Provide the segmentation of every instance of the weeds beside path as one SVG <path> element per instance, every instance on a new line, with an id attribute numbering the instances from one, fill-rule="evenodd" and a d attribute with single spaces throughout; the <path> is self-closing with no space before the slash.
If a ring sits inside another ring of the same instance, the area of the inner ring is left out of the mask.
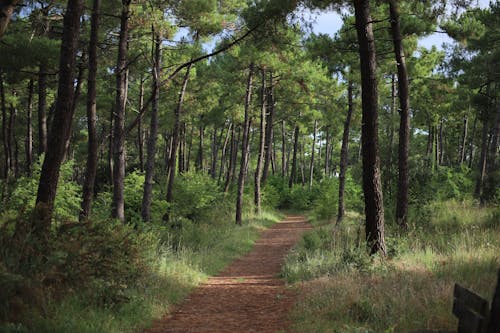
<path id="1" fill-rule="evenodd" d="M 264 231 L 251 252 L 235 261 L 216 277 L 211 278 L 192 293 L 186 301 L 145 332 L 149 333 L 192 332 L 216 332 L 220 333 L 229 332 L 247 332 L 272 333 L 286 331 L 288 324 L 287 316 L 294 303 L 294 292 L 285 287 L 285 282 L 278 278 L 281 265 L 287 252 L 298 240 L 304 231 L 312 228 L 303 216 L 288 216 L 285 220 L 278 223 L 268 230 Z"/>

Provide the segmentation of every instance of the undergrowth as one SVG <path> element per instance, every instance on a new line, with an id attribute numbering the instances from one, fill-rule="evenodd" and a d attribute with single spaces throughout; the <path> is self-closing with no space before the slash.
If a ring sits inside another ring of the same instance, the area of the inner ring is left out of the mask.
<path id="1" fill-rule="evenodd" d="M 495 207 L 482 207 L 471 201 L 449 201 L 426 204 L 412 217 L 410 231 L 401 235 L 395 226 L 388 225 L 386 237 L 388 252 L 388 258 L 368 256 L 364 243 L 364 229 L 361 215 L 350 213 L 340 226 L 335 227 L 328 223 L 315 221 L 316 229 L 307 233 L 287 258 L 282 274 L 290 282 L 297 282 L 300 297 L 293 315 L 297 332 L 403 332 L 427 329 L 456 330 L 456 320 L 451 313 L 453 284 L 457 282 L 475 291 L 487 299 L 491 299 L 496 280 L 496 274 L 500 264 L 500 210 Z"/>

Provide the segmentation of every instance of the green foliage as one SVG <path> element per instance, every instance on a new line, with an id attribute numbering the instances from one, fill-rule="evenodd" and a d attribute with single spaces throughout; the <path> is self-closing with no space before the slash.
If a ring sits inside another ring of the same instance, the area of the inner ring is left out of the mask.
<path id="1" fill-rule="evenodd" d="M 70 160 L 62 164 L 56 198 L 54 205 L 54 220 L 59 221 L 74 220 L 78 215 L 81 199 L 81 188 L 73 179 L 74 161 Z M 6 207 L 12 212 L 31 212 L 35 205 L 36 195 L 43 157 L 38 162 L 33 165 L 33 171 L 32 176 L 23 176 L 17 179 L 13 187 L 12 193 L 8 196 Z M 2 213 L 9 215 L 7 210 Z"/>

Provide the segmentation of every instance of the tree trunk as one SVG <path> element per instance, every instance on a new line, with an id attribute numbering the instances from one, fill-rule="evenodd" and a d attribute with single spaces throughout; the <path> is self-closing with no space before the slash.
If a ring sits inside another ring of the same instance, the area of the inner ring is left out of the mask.
<path id="1" fill-rule="evenodd" d="M 289 185 L 288 183 L 289 188 L 292 188 L 293 184 L 296 180 L 297 166 L 297 155 L 299 146 L 298 142 L 299 136 L 299 128 L 298 123 L 295 127 L 294 134 L 294 142 L 293 153 L 291 170 L 289 180 Z"/>
<path id="2" fill-rule="evenodd" d="M 6 103 L 5 90 L 3 76 L 3 72 L 0 68 L 0 106 L 2 114 L 2 138 L 4 154 L 3 179 L 8 179 L 10 164 L 10 157 L 8 143 L 8 119 Z"/>
<path id="3" fill-rule="evenodd" d="M 468 117 L 464 115 L 463 126 L 462 139 L 460 145 L 460 150 L 458 162 L 460 166 L 464 163 L 466 154 L 467 137 L 468 131 Z"/>
<path id="4" fill-rule="evenodd" d="M 262 177 L 262 183 L 265 184 L 267 180 L 269 171 L 269 167 L 272 162 L 273 148 L 273 141 L 274 132 L 273 128 L 274 114 L 274 88 L 273 75 L 272 71 L 269 71 L 269 82 L 268 93 L 267 100 L 268 98 L 267 108 L 268 112 L 266 122 L 265 147 L 265 156 L 264 167 Z"/>
<path id="5" fill-rule="evenodd" d="M 254 186 L 254 199 L 255 209 L 256 213 L 260 216 L 262 212 L 261 207 L 261 182 L 263 170 L 263 162 L 265 151 L 265 147 L 267 140 L 266 133 L 267 129 L 266 122 L 267 97 L 266 78 L 266 70 L 262 68 L 261 102 L 260 125 L 260 130 L 259 149 L 257 159 L 257 164 L 255 173 Z M 271 152 L 270 145 L 267 150 Z"/>
<path id="6" fill-rule="evenodd" d="M 399 134 L 398 157 L 398 189 L 396 215 L 397 223 L 401 228 L 406 230 L 408 227 L 408 208 L 409 168 L 409 164 L 408 160 L 409 156 L 410 115 L 409 109 L 410 107 L 409 94 L 408 75 L 405 60 L 405 56 L 402 41 L 402 36 L 400 26 L 400 12 L 397 0 L 389 0 L 391 23 L 391 30 L 394 46 L 395 58 L 398 70 L 398 93 L 400 105 L 400 119 Z"/>
<path id="7" fill-rule="evenodd" d="M 338 211 L 337 220 L 337 224 L 341 222 L 345 214 L 344 194 L 345 190 L 345 182 L 346 174 L 348 163 L 348 155 L 349 137 L 350 125 L 352 117 L 353 109 L 353 82 L 350 80 L 348 84 L 348 110 L 345 122 L 344 123 L 343 135 L 342 142 L 340 160 L 339 183 Z"/>
<path id="8" fill-rule="evenodd" d="M 198 151 L 195 166 L 197 171 L 203 171 L 204 169 L 204 162 L 203 164 L 204 156 L 204 148 L 203 150 L 204 142 L 204 131 L 203 118 L 202 116 L 200 120 L 199 133 L 199 138 Z"/>
<path id="9" fill-rule="evenodd" d="M 181 126 L 181 117 L 184 99 L 185 94 L 189 78 L 190 72 L 192 65 L 188 65 L 184 76 L 179 94 L 177 105 L 174 114 L 174 126 L 172 134 L 172 143 L 171 154 L 169 162 L 169 176 L 167 188 L 167 195 L 166 199 L 168 203 L 173 203 L 173 188 L 175 179 L 176 167 L 176 160 L 177 158 L 176 153 L 179 146 Z M 164 215 L 164 219 L 168 221 L 170 213 L 170 210 Z"/>
<path id="10" fill-rule="evenodd" d="M 227 146 L 229 142 L 230 133 L 231 133 L 233 128 L 232 123 L 229 123 L 229 126 L 225 136 L 224 143 L 222 149 L 220 164 L 220 168 L 218 176 L 218 184 L 220 184 L 223 173 L 224 175 L 224 170 L 226 163 L 227 150 Z"/>
<path id="11" fill-rule="evenodd" d="M 325 155 L 325 162 L 324 173 L 325 177 L 329 178 L 330 162 L 330 146 L 329 148 L 330 142 L 330 126 L 327 126 L 326 129 L 325 150 L 324 157 Z"/>
<path id="12" fill-rule="evenodd" d="M 476 131 L 477 119 L 478 117 L 476 113 L 474 120 L 472 131 L 472 135 L 470 137 L 469 149 L 469 153 L 468 168 L 471 169 L 474 158 L 474 139 L 476 135 Z"/>
<path id="13" fill-rule="evenodd" d="M 230 154 L 229 165 L 227 170 L 227 174 L 224 187 L 224 193 L 228 193 L 230 185 L 233 178 L 234 169 L 235 163 L 237 159 L 236 155 L 237 153 L 237 149 L 235 133 L 235 127 L 234 124 L 231 128 L 231 141 Z"/>
<path id="14" fill-rule="evenodd" d="M 25 148 L 25 156 L 26 162 L 25 169 L 28 176 L 31 176 L 32 172 L 33 146 L 33 137 L 32 120 L 33 102 L 34 86 L 33 79 L 30 79 L 28 87 L 28 92 L 27 115 L 26 129 Z"/>
<path id="15" fill-rule="evenodd" d="M 287 163 L 286 140 L 286 131 L 285 120 L 282 120 L 281 124 L 282 134 L 282 159 L 281 172 L 283 180 L 286 176 L 287 172 Z"/>
<path id="16" fill-rule="evenodd" d="M 179 151 L 178 166 L 178 170 L 179 174 L 185 173 L 183 172 L 186 171 L 186 161 L 185 159 L 186 155 L 185 150 L 186 152 L 186 126 L 185 122 L 182 122 L 180 127 L 179 140 Z"/>
<path id="17" fill-rule="evenodd" d="M 155 159 L 157 147 L 158 127 L 158 116 L 159 108 L 160 86 L 161 62 L 161 38 L 153 29 L 154 49 L 154 57 L 153 62 L 154 66 L 153 71 L 153 81 L 152 94 L 153 98 L 151 112 L 151 117 L 150 130 L 147 147 L 147 157 L 145 173 L 145 179 L 143 189 L 143 195 L 141 215 L 143 221 L 148 222 L 151 220 L 151 209 L 153 185 L 153 181 L 155 169 Z"/>
<path id="18" fill-rule="evenodd" d="M 478 177 L 477 177 L 475 189 L 475 196 L 480 199 L 482 196 L 485 176 L 486 174 L 488 143 L 488 129 L 487 116 L 485 116 L 483 122 L 482 134 L 481 153 L 479 163 L 478 165 L 479 169 Z"/>
<path id="19" fill-rule="evenodd" d="M 439 142 L 438 141 L 439 146 L 438 163 L 438 165 L 443 165 L 444 161 L 444 143 L 443 145 L 444 139 L 444 122 L 442 117 L 440 121 L 439 132 L 439 138 L 438 136 Z"/>
<path id="20" fill-rule="evenodd" d="M 369 0 L 354 0 L 356 27 L 358 39 L 361 70 L 362 88 L 362 144 L 363 166 L 363 186 L 365 205 L 365 211 L 366 239 L 371 254 L 379 252 L 385 255 L 386 251 L 384 236 L 384 216 L 383 197 L 381 185 L 380 164 L 378 141 L 378 97 L 376 65 L 376 55 L 373 31 L 369 5 Z"/>
<path id="21" fill-rule="evenodd" d="M 241 159 L 239 175 L 238 180 L 238 185 L 236 207 L 236 216 L 235 220 L 237 225 L 242 225 L 243 196 L 244 192 L 244 184 L 246 173 L 246 169 L 248 158 L 249 135 L 250 121 L 250 109 L 251 105 L 252 85 L 254 68 L 254 64 L 252 62 L 249 66 L 249 70 L 246 93 L 245 104 L 245 113 L 244 118 L 243 137 L 241 147 L 242 152 Z"/>
<path id="22" fill-rule="evenodd" d="M 212 179 L 217 179 L 217 161 L 220 144 L 222 142 L 222 138 L 224 134 L 224 127 L 221 128 L 219 138 L 217 135 L 217 129 L 214 124 L 212 141 L 211 158 L 210 170 L 210 174 Z"/>
<path id="23" fill-rule="evenodd" d="M 108 162 L 109 174 L 110 184 L 114 184 L 114 164 L 113 157 L 114 135 L 113 131 L 114 125 L 114 115 L 115 105 L 113 105 L 111 109 L 109 123 L 109 136 L 108 157 Z"/>
<path id="24" fill-rule="evenodd" d="M 59 75 L 58 90 L 52 127 L 52 133 L 44 161 L 42 167 L 36 200 L 36 224 L 34 227 L 35 234 L 41 237 L 49 230 L 53 211 L 61 163 L 65 152 L 65 143 L 70 134 L 70 131 L 74 89 L 73 87 L 74 79 L 74 75 L 73 70 L 76 65 L 76 55 L 78 44 L 80 24 L 80 17 L 83 10 L 83 0 L 68 0 L 67 8 L 64 18 L 64 25 L 60 56 Z"/>
<path id="25" fill-rule="evenodd" d="M 45 64 L 41 63 L 39 68 L 38 85 L 38 154 L 41 155 L 47 151 L 47 93 L 47 69 Z"/>
<path id="26" fill-rule="evenodd" d="M 311 150 L 311 156 L 309 172 L 309 190 L 311 190 L 313 184 L 314 172 L 314 171 L 315 149 L 317 132 L 317 120 L 314 121 L 313 140 Z"/>
<path id="27" fill-rule="evenodd" d="M 99 32 L 101 0 L 93 0 L 93 4 L 91 22 L 91 29 L 88 53 L 89 53 L 88 66 L 87 93 L 87 103 L 86 107 L 87 117 L 88 139 L 88 148 L 85 178 L 83 186 L 81 209 L 79 217 L 80 221 L 87 219 L 90 214 L 94 194 L 95 180 L 97 171 L 98 159 L 98 142 L 96 125 L 97 119 L 96 97 L 97 93 L 97 71 L 98 67 L 97 58 L 98 30 Z"/>
<path id="28" fill-rule="evenodd" d="M 139 167 L 141 172 L 145 171 L 144 170 L 144 135 L 142 125 L 142 116 L 141 116 L 138 121 L 137 130 L 137 141 L 139 156 Z M 141 76 L 141 78 L 140 82 L 139 95 L 139 110 L 142 110 L 144 103 L 144 87 L 145 79 L 144 81 Z M 153 104 L 154 102 L 154 96 L 153 98 Z"/>
<path id="29" fill-rule="evenodd" d="M 128 88 L 128 66 L 127 61 L 129 28 L 128 23 L 130 12 L 129 8 L 131 0 L 122 0 L 122 7 L 120 23 L 120 33 L 118 49 L 118 54 L 116 72 L 116 98 L 115 107 L 114 126 L 113 130 L 114 134 L 113 157 L 114 162 L 113 181 L 112 217 L 118 219 L 123 222 L 125 220 L 124 209 L 124 189 L 125 167 L 125 116 Z"/>
<path id="30" fill-rule="evenodd" d="M 16 143 L 15 136 L 15 129 L 16 115 L 17 111 L 11 103 L 10 108 L 10 113 L 8 127 L 7 139 L 8 153 L 10 157 L 9 160 L 9 170 L 15 175 L 17 174 L 17 170 L 15 154 L 14 155 L 13 147 Z"/>

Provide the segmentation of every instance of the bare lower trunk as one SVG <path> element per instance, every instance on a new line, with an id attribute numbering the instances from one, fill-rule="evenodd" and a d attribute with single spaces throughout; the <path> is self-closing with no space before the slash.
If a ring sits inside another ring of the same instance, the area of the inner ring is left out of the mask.
<path id="1" fill-rule="evenodd" d="M 2 114 L 2 138 L 4 154 L 3 176 L 4 180 L 8 178 L 10 165 L 10 157 L 8 143 L 8 119 L 6 103 L 5 90 L 3 76 L 3 71 L 0 70 L 0 106 Z"/>
<path id="2" fill-rule="evenodd" d="M 249 129 L 250 127 L 250 112 L 252 89 L 252 83 L 253 77 L 254 65 L 252 62 L 249 67 L 249 73 L 248 77 L 246 94 L 245 103 L 245 112 L 243 132 L 243 137 L 241 147 L 242 153 L 241 157 L 240 170 L 238 180 L 238 185 L 236 207 L 236 216 L 235 220 L 237 225 L 241 225 L 242 223 L 243 197 L 245 177 L 246 175 L 246 169 L 248 158 Z"/>
<path id="3" fill-rule="evenodd" d="M 468 128 L 468 117 L 464 116 L 463 128 L 461 144 L 460 145 L 460 151 L 459 155 L 458 162 L 461 166 L 465 161 L 466 151 L 467 140 Z"/>
<path id="4" fill-rule="evenodd" d="M 38 79 L 38 154 L 41 155 L 47 151 L 47 100 L 46 102 L 47 94 L 47 72 L 46 65 L 42 63 L 40 65 Z"/>
<path id="5" fill-rule="evenodd" d="M 272 165 L 273 145 L 273 136 L 274 106 L 274 88 L 273 75 L 272 71 L 269 71 L 269 82 L 268 93 L 267 100 L 268 98 L 267 108 L 268 112 L 266 122 L 265 148 L 265 156 L 264 167 L 262 177 L 262 183 L 266 183 L 268 176 L 270 163 Z"/>
<path id="6" fill-rule="evenodd" d="M 344 123 L 343 137 L 342 142 L 340 160 L 339 183 L 338 211 L 337 218 L 337 223 L 341 222 L 345 214 L 345 205 L 344 201 L 345 185 L 346 174 L 348 163 L 348 155 L 349 137 L 350 125 L 352 117 L 353 109 L 353 85 L 352 81 L 349 81 L 348 86 L 348 110 L 345 122 Z"/>
<path id="7" fill-rule="evenodd" d="M 299 145 L 298 146 L 299 132 L 299 126 L 297 125 L 295 126 L 294 135 L 294 143 L 293 152 L 292 163 L 289 181 L 288 185 L 290 189 L 291 188 L 296 180 L 297 166 L 297 156 Z"/>
<path id="8" fill-rule="evenodd" d="M 142 116 L 141 116 L 138 122 L 137 129 L 137 140 L 139 163 L 139 167 L 141 172 L 145 171 L 144 170 L 144 132 L 142 126 Z M 140 83 L 139 94 L 139 110 L 142 110 L 144 103 L 144 81 L 141 77 Z M 154 99 L 153 102 L 151 103 L 154 103 Z"/>
<path id="9" fill-rule="evenodd" d="M 30 79 L 28 90 L 27 116 L 26 121 L 26 127 L 25 150 L 25 169 L 27 174 L 31 177 L 32 171 L 33 147 L 33 139 L 32 116 L 33 104 L 34 84 L 33 79 Z"/>
<path id="10" fill-rule="evenodd" d="M 225 183 L 224 188 L 224 193 L 228 193 L 230 185 L 233 177 L 234 167 L 236 160 L 237 147 L 236 143 L 235 132 L 235 128 L 234 124 L 231 128 L 231 143 L 230 152 L 229 165 L 227 169 L 227 174 Z"/>
<path id="11" fill-rule="evenodd" d="M 264 154 L 265 153 L 266 133 L 266 112 L 267 106 L 266 77 L 266 73 L 265 69 L 262 69 L 261 103 L 260 124 L 260 130 L 259 149 L 257 159 L 257 164 L 255 173 L 254 186 L 254 200 L 256 213 L 261 216 L 261 183 Z"/>
<path id="12" fill-rule="evenodd" d="M 71 119 L 72 112 L 74 88 L 73 89 L 74 77 L 73 69 L 76 67 L 76 55 L 78 44 L 80 25 L 80 17 L 83 10 L 83 0 L 68 0 L 67 9 L 64 18 L 64 27 L 62 39 L 60 58 L 58 90 L 53 121 L 51 134 L 47 152 L 42 166 L 36 200 L 36 205 L 35 232 L 38 236 L 42 237 L 49 229 L 51 222 L 61 163 L 65 152 L 65 142 L 70 135 Z"/>
<path id="13" fill-rule="evenodd" d="M 384 232 L 384 215 L 383 198 L 381 184 L 379 148 L 378 145 L 378 97 L 376 65 L 376 55 L 369 4 L 369 0 L 354 0 L 356 23 L 356 27 L 358 39 L 361 70 L 362 92 L 362 143 L 363 165 L 363 186 L 365 205 L 365 227 L 367 244 L 370 249 L 371 254 L 379 252 L 385 255 L 386 251 Z"/>
<path id="14" fill-rule="evenodd" d="M 82 201 L 79 219 L 84 220 L 89 216 L 93 199 L 98 160 L 98 144 L 96 124 L 97 120 L 96 95 L 97 95 L 97 51 L 98 35 L 100 20 L 100 13 L 101 0 L 94 0 L 93 5 L 91 23 L 91 34 L 89 46 L 87 97 L 87 104 L 86 108 L 87 116 L 88 140 L 88 148 L 87 161 L 85 177 L 83 188 Z"/>
<path id="15" fill-rule="evenodd" d="M 282 120 L 281 124 L 282 134 L 282 157 L 281 174 L 282 178 L 285 178 L 287 173 L 287 162 L 286 139 L 286 131 L 285 120 Z"/>
<path id="16" fill-rule="evenodd" d="M 314 121 L 313 140 L 311 150 L 311 156 L 309 172 L 309 189 L 311 189 L 313 184 L 314 172 L 315 152 L 316 146 L 315 148 L 316 143 L 317 127 L 317 120 Z"/>

